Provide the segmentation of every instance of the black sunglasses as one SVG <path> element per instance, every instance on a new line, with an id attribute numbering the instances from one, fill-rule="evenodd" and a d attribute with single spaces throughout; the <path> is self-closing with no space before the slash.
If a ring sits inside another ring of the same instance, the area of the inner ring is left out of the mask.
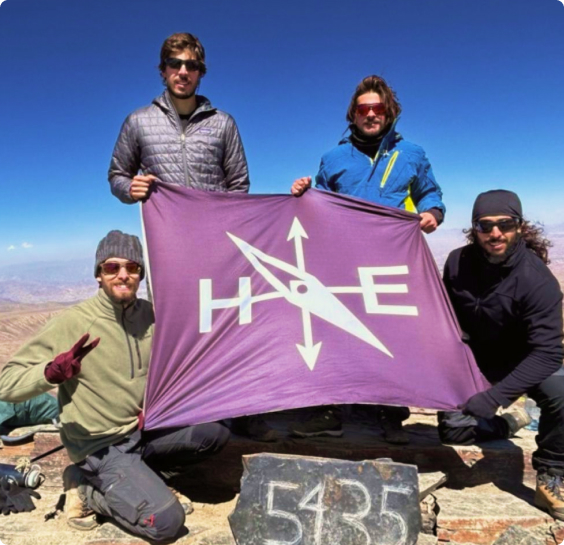
<path id="1" fill-rule="evenodd" d="M 519 227 L 521 223 L 518 219 L 512 218 L 508 218 L 497 221 L 483 220 L 479 220 L 474 222 L 473 226 L 476 231 L 481 233 L 488 234 L 492 232 L 495 227 L 497 227 L 501 233 L 506 233 L 515 230 Z"/>
<path id="2" fill-rule="evenodd" d="M 201 71 L 202 64 L 200 61 L 191 59 L 187 60 L 176 58 L 167 58 L 164 63 L 169 67 L 176 70 L 181 68 L 184 65 L 187 71 Z"/>

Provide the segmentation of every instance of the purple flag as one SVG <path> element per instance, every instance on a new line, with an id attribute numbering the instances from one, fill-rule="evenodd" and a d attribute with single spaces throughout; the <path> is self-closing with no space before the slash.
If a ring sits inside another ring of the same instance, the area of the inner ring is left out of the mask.
<path id="1" fill-rule="evenodd" d="M 201 423 L 249 414 L 323 404 L 379 403 L 451 410 L 487 386 L 462 338 L 437 268 L 419 228 L 418 215 L 331 193 L 309 189 L 300 199 L 289 195 L 254 195 L 204 192 L 166 184 L 158 184 L 143 208 L 156 317 L 156 327 L 145 401 L 145 428 L 151 429 Z"/>

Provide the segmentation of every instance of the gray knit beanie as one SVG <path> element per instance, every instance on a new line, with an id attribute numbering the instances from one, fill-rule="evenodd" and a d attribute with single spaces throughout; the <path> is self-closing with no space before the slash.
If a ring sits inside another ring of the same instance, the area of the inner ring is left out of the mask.
<path id="1" fill-rule="evenodd" d="M 126 234 L 118 230 L 111 230 L 100 242 L 97 248 L 94 273 L 94 277 L 98 277 L 100 264 L 111 257 L 125 259 L 138 263 L 142 267 L 140 277 L 143 280 L 145 273 L 145 268 L 143 258 L 143 252 L 141 242 L 137 236 Z"/>

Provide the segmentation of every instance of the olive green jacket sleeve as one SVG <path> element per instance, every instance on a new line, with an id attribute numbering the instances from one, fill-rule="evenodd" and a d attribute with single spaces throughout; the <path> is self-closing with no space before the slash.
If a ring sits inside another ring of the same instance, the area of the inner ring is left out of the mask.
<path id="1" fill-rule="evenodd" d="M 100 337 L 100 344 L 82 359 L 80 372 L 58 386 L 58 400 L 60 408 L 61 438 L 73 463 L 79 462 L 90 454 L 117 442 L 134 430 L 138 424 L 138 416 L 142 412 L 152 341 L 154 318 L 152 306 L 148 301 L 138 300 L 126 309 L 114 304 L 103 291 L 99 290 L 97 295 L 71 308 L 50 322 L 39 334 L 24 345 L 9 361 L 0 375 L 0 399 L 17 402 L 31 398 L 54 387 L 44 379 L 44 368 L 59 354 L 67 351 L 86 333 L 90 333 L 90 340 Z"/>
<path id="2" fill-rule="evenodd" d="M 58 386 L 48 382 L 44 376 L 45 367 L 59 354 L 69 350 L 80 337 L 73 329 L 72 308 L 50 321 L 38 334 L 19 349 L 5 366 L 0 376 L 0 400 L 15 402 L 25 401 L 50 390 Z"/>

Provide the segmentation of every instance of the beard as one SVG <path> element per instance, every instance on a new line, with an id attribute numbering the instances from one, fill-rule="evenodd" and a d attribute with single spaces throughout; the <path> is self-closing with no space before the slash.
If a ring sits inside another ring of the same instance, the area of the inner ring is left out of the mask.
<path id="1" fill-rule="evenodd" d="M 516 248 L 521 236 L 518 232 L 510 243 L 508 240 L 506 250 L 501 254 L 497 255 L 491 254 L 484 248 L 484 252 L 487 260 L 492 264 L 499 264 L 503 263 L 512 255 Z"/>
<path id="2" fill-rule="evenodd" d="M 169 87 L 168 86 L 168 91 L 170 95 L 174 96 L 175 98 L 183 100 L 192 98 L 195 94 L 196 93 L 196 89 L 195 89 L 190 93 L 178 93 Z"/>
<path id="3" fill-rule="evenodd" d="M 116 305 L 120 305 L 124 307 L 127 307 L 136 300 L 137 296 L 137 287 L 133 285 L 129 285 L 130 289 L 129 291 L 125 292 L 114 291 L 113 288 L 116 285 L 111 283 L 102 282 L 101 286 L 103 290 L 111 301 Z"/>

